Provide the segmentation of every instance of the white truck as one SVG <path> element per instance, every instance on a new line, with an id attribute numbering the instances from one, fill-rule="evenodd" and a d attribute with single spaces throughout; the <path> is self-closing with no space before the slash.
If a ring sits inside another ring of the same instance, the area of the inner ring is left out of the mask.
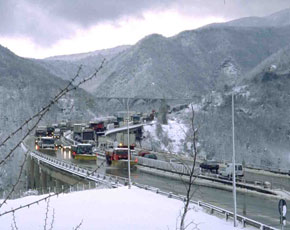
<path id="1" fill-rule="evenodd" d="M 41 137 L 36 144 L 36 150 L 42 149 L 49 150 L 55 150 L 55 141 L 53 137 Z"/>
<path id="2" fill-rule="evenodd" d="M 56 139 L 60 139 L 61 135 L 61 130 L 58 128 L 57 127 L 54 131 L 54 138 Z"/>
<path id="3" fill-rule="evenodd" d="M 223 177 L 232 178 L 233 174 L 233 165 L 232 163 L 227 163 L 225 166 L 221 166 L 219 170 L 219 175 L 221 175 Z M 239 164 L 235 164 L 235 172 L 237 177 L 243 177 L 244 175 L 244 169 L 243 165 L 238 163 Z"/>
<path id="4" fill-rule="evenodd" d="M 127 134 L 121 133 L 117 133 L 116 138 L 116 140 L 119 146 L 120 144 L 122 145 L 126 145 L 127 147 L 128 143 L 128 134 L 126 133 Z M 133 145 L 135 146 L 136 140 L 136 135 L 131 133 L 129 135 L 129 144 L 130 146 Z"/>

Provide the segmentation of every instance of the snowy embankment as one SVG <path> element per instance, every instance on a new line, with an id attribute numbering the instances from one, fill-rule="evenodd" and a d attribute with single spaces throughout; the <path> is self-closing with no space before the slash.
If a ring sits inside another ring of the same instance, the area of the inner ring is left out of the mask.
<path id="1" fill-rule="evenodd" d="M 1 229 L 17 229 L 21 230 L 42 229 L 64 230 L 65 229 L 76 229 L 79 224 L 81 226 L 77 229 L 103 229 L 117 230 L 124 229 L 144 230 L 157 229 L 178 229 L 178 224 L 183 206 L 183 202 L 134 187 L 130 190 L 126 187 L 114 189 L 103 189 L 69 193 L 50 198 L 49 202 L 40 202 L 39 205 L 34 205 L 29 208 L 25 208 L 15 212 L 15 224 L 11 213 L 0 217 L 0 223 Z M 233 230 L 233 222 L 224 220 L 206 213 L 200 208 L 196 206 L 192 206 L 192 208 L 188 214 L 187 223 L 192 222 L 193 224 L 187 229 L 193 229 L 195 225 L 199 230 L 208 230 L 212 229 L 219 230 Z M 31 196 L 15 200 L 9 200 L 1 209 L 1 213 L 10 210 L 14 207 L 27 204 L 44 196 Z M 239 226 L 237 229 L 246 229 Z"/>
<path id="2" fill-rule="evenodd" d="M 161 151 L 175 153 L 179 153 L 184 151 L 185 145 L 186 134 L 188 130 L 188 127 L 180 121 L 176 119 L 169 119 L 167 125 L 159 125 L 154 121 L 152 125 L 144 126 L 144 134 L 145 138 L 142 140 L 142 144 L 145 148 L 152 149 L 156 151 Z"/>

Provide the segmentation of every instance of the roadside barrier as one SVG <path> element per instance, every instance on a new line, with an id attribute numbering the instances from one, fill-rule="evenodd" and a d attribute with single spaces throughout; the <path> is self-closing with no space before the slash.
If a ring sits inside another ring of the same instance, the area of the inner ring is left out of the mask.
<path id="1" fill-rule="evenodd" d="M 128 179 L 126 178 L 115 176 L 101 174 L 78 166 L 78 165 L 57 159 L 36 151 L 29 151 L 30 156 L 36 159 L 40 162 L 44 163 L 61 170 L 83 178 L 95 182 L 95 185 L 102 184 L 112 188 L 114 188 L 129 184 L 128 183 Z M 210 214 L 216 214 L 222 216 L 227 220 L 230 218 L 233 218 L 233 213 L 229 211 L 207 203 L 199 201 L 190 200 L 190 204 L 191 203 L 208 210 Z M 243 226 L 251 226 L 261 230 L 275 230 L 277 229 L 269 226 L 246 217 L 237 214 L 237 219 L 241 222 Z M 182 201 L 186 201 L 186 197 L 182 195 L 177 195 L 170 192 L 166 192 L 162 191 L 157 188 L 146 185 L 139 184 L 134 182 L 133 185 L 142 189 L 155 192 L 159 194 L 167 196 L 168 198 L 177 199 Z M 186 167 L 185 166 L 174 163 L 165 162 L 154 160 L 138 157 L 134 156 L 144 164 L 154 164 L 160 167 L 170 167 L 162 163 L 166 163 L 170 165 L 172 170 L 172 164 L 182 173 L 185 169 L 180 166 Z M 71 186 L 70 191 L 79 191 L 78 185 L 76 185 L 76 190 Z M 27 148 L 23 142 L 22 147 L 24 151 L 28 151 L 28 146 Z M 83 184 L 82 190 L 85 190 L 85 185 Z M 54 191 L 48 191 L 51 192 L 56 192 Z M 4 198 L 5 192 L 3 196 Z"/>

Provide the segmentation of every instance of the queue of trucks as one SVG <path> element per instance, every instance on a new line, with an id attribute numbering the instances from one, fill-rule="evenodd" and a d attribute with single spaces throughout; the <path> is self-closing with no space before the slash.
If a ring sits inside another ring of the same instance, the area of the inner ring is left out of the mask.
<path id="1" fill-rule="evenodd" d="M 142 138 L 142 128 L 136 130 L 128 136 L 127 131 L 116 133 L 114 140 L 107 138 L 104 134 L 106 130 L 119 127 L 122 123 L 122 119 L 118 119 L 121 121 L 113 120 L 94 122 L 90 122 L 86 124 L 80 123 L 74 124 L 70 124 L 62 122 L 60 124 L 56 124 L 49 126 L 38 126 L 35 132 L 35 146 L 37 150 L 50 150 L 55 151 L 59 146 L 60 141 L 58 141 L 63 133 L 68 130 L 72 131 L 72 137 L 77 144 L 69 146 L 72 158 L 76 160 L 97 160 L 97 154 L 95 147 L 102 149 L 105 153 L 106 162 L 108 166 L 121 167 L 123 168 L 128 166 L 128 152 L 130 156 L 135 155 L 135 146 L 137 138 Z M 206 160 L 199 165 L 202 172 L 207 171 L 217 174 L 221 177 L 224 178 L 232 179 L 233 175 L 233 164 L 229 163 L 225 164 L 221 164 L 216 161 L 210 160 Z M 237 177 L 244 177 L 244 168 L 242 164 L 235 164 L 235 173 Z M 138 152 L 138 156 L 154 159 L 158 159 L 156 155 L 144 150 Z M 132 115 L 132 124 L 141 121 Z M 130 163 L 132 167 L 138 163 L 131 160 Z"/>
<path id="2" fill-rule="evenodd" d="M 117 133 L 115 140 L 110 140 L 104 136 L 105 131 L 125 125 L 128 121 L 125 117 L 119 116 L 116 117 L 110 117 L 103 120 L 96 121 L 92 121 L 88 123 L 76 123 L 74 124 L 66 122 L 62 122 L 48 126 L 38 126 L 35 132 L 35 146 L 37 150 L 56 150 L 59 146 L 60 141 L 58 141 L 65 131 L 71 130 L 72 134 L 71 137 L 75 142 L 75 144 L 68 146 L 65 145 L 63 149 L 70 149 L 72 158 L 78 160 L 97 160 L 97 155 L 94 147 L 98 147 L 106 152 L 107 165 L 117 165 L 116 162 L 128 159 L 128 149 L 125 145 L 128 145 L 128 135 L 123 133 Z M 142 136 L 142 128 L 134 132 L 129 134 L 130 155 L 134 149 L 136 141 L 136 137 L 140 139 Z M 138 124 L 143 120 L 140 114 L 132 114 L 131 117 L 130 124 Z M 153 115 L 151 115 L 152 120 Z"/>

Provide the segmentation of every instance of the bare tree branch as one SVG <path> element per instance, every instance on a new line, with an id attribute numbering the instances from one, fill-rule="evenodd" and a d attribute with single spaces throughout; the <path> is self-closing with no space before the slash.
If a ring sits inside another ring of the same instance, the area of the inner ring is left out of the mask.
<path id="1" fill-rule="evenodd" d="M 27 120 L 27 122 L 25 122 L 15 131 L 6 138 L 0 145 L 0 147 L 4 145 L 8 140 L 18 132 L 23 129 L 23 126 L 28 125 L 28 124 L 33 118 L 38 117 L 38 118 L 35 124 L 29 129 L 28 127 L 28 130 L 18 143 L 14 146 L 4 158 L 4 159 L 0 161 L 0 165 L 6 163 L 7 160 L 12 156 L 14 152 L 31 132 L 37 126 L 44 116 L 49 110 L 51 106 L 55 103 L 63 96 L 69 92 L 76 89 L 81 85 L 95 77 L 99 71 L 100 71 L 103 66 L 105 59 L 104 59 L 101 64 L 99 68 L 90 76 L 89 77 L 84 79 L 74 86 L 73 83 L 79 75 L 79 73 L 81 69 L 81 66 L 78 71 L 78 72 L 75 77 L 71 80 L 63 90 L 55 96 L 53 100 L 36 114 L 35 114 L 31 120 Z M 19 184 L 26 160 L 27 160 L 28 152 L 27 153 L 26 151 L 24 160 L 20 166 L 20 170 L 16 183 L 12 185 L 12 188 L 8 194 L 0 205 L 0 209 L 2 207 L 4 203 L 8 200 L 15 190 L 16 186 Z M 25 206 L 21 206 L 17 209 L 21 208 L 25 207 Z M 26 206 L 28 207 L 31 205 L 30 204 Z M 99 167 L 93 172 L 94 173 Z M 39 202 L 38 200 L 37 203 Z"/>
<path id="2" fill-rule="evenodd" d="M 13 225 L 14 225 L 13 229 L 18 230 L 18 228 L 16 222 L 15 212 L 12 212 L 13 220 Z"/>
<path id="3" fill-rule="evenodd" d="M 192 186 L 195 178 L 197 178 L 194 175 L 194 171 L 196 163 L 197 151 L 196 143 L 197 141 L 197 130 L 194 125 L 194 110 L 192 104 L 191 106 L 192 113 L 191 122 L 191 128 L 193 132 L 192 143 L 191 148 L 191 152 L 194 158 L 191 170 L 189 175 L 189 179 L 188 186 L 186 194 L 185 203 L 184 207 L 183 212 L 180 223 L 180 230 L 184 230 L 185 228 L 185 218 L 187 213 L 189 209 L 190 199 L 191 199 L 193 194 L 191 194 L 192 190 Z"/>
<path id="4" fill-rule="evenodd" d="M 28 130 L 21 140 L 16 144 L 0 162 L 0 165 L 4 164 L 13 154 L 15 150 L 19 147 L 26 137 L 31 133 L 33 129 L 35 129 L 46 113 L 50 110 L 51 106 L 57 102 L 61 98 L 69 92 L 75 90 L 81 85 L 90 80 L 93 79 L 102 68 L 105 61 L 105 59 L 104 59 L 101 64 L 99 68 L 90 76 L 89 77 L 84 79 L 74 86 L 73 83 L 78 76 L 79 74 L 79 70 L 78 73 L 68 84 L 60 93 L 55 96 L 53 100 L 51 100 L 49 104 L 42 109 L 34 116 L 38 117 L 37 121 L 36 122 L 32 127 L 30 130 L 28 127 Z M 11 134 L 4 140 L 9 139 L 11 138 Z M 24 124 L 24 125 L 29 123 L 28 122 Z M 20 130 L 23 128 L 22 126 Z"/>
<path id="5" fill-rule="evenodd" d="M 39 111 L 20 125 L 17 129 L 7 136 L 0 144 L 0 148 L 11 138 L 24 128 L 25 124 L 26 125 L 35 118 L 39 116 L 41 114 L 46 110 L 46 106 L 47 108 L 52 102 L 49 103 L 49 104 L 44 107 Z M 69 88 L 72 84 L 79 76 L 79 74 L 82 68 L 82 66 L 80 66 L 78 70 L 76 75 L 72 78 L 68 84 L 64 89 L 60 89 L 60 92 L 56 95 L 54 99 L 55 99 L 60 95 L 61 95 L 64 90 Z"/>
<path id="6" fill-rule="evenodd" d="M 83 220 L 81 220 L 81 222 L 74 228 L 73 229 L 73 230 L 77 230 L 80 229 L 81 226 L 83 222 Z"/>
<path id="7" fill-rule="evenodd" d="M 52 230 L 53 228 L 55 216 L 55 209 L 53 209 L 52 220 L 50 225 L 50 229 L 48 230 Z"/>
<path id="8" fill-rule="evenodd" d="M 46 230 L 48 217 L 49 209 L 49 205 L 50 199 L 48 199 L 47 202 L 46 210 L 45 217 L 44 226 L 44 230 Z"/>
<path id="9" fill-rule="evenodd" d="M 19 184 L 21 177 L 22 174 L 24 169 L 24 166 L 26 162 L 29 151 L 27 151 L 26 150 L 24 159 L 20 167 L 20 171 L 18 175 L 18 177 L 16 183 L 12 185 L 12 187 L 10 191 L 2 202 L 1 201 L 0 208 L 6 203 L 7 199 L 8 200 L 15 190 L 17 185 Z"/>
<path id="10" fill-rule="evenodd" d="M 62 193 L 68 192 L 69 190 L 69 188 L 64 188 L 60 191 L 55 193 L 49 194 L 49 195 L 45 197 L 32 202 L 22 206 L 22 205 L 18 207 L 2 213 L 0 213 L 0 217 L 12 212 L 15 212 L 24 208 L 28 208 L 33 205 L 38 204 L 43 201 L 45 201 L 50 198 L 56 196 L 57 196 Z M 96 172 L 104 165 L 106 161 L 103 161 L 97 168 L 90 173 L 89 172 L 85 178 L 86 179 L 92 175 Z M 79 182 L 77 182 L 72 185 L 74 186 Z"/>

